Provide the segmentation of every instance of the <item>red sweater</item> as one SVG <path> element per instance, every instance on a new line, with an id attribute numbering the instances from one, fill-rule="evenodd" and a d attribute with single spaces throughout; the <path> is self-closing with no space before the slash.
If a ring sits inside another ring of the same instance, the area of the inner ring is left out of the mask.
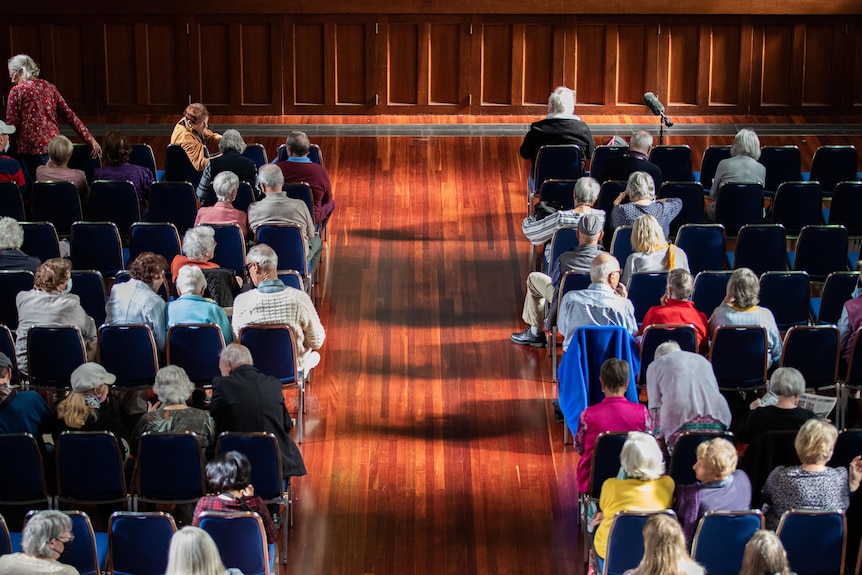
<path id="1" fill-rule="evenodd" d="M 704 313 L 695 309 L 692 300 L 676 300 L 668 298 L 665 304 L 651 307 L 647 312 L 638 335 L 642 335 L 644 329 L 650 325 L 663 324 L 692 324 L 695 328 L 697 348 L 702 350 L 707 340 L 707 318 Z"/>

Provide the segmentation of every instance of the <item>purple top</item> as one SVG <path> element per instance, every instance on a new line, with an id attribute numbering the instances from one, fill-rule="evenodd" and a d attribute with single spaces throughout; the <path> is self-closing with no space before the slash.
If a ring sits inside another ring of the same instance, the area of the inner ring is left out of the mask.
<path id="1" fill-rule="evenodd" d="M 149 190 L 151 184 L 154 180 L 152 172 L 147 168 L 126 162 L 120 166 L 105 166 L 98 168 L 94 171 L 94 180 L 126 180 L 131 182 L 134 186 L 138 195 L 139 201 L 145 197 L 145 192 Z"/>

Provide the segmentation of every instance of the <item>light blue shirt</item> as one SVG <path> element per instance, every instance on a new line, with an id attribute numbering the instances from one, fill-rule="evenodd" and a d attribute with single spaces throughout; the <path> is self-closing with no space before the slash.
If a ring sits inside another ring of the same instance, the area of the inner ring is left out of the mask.
<path id="1" fill-rule="evenodd" d="M 564 335 L 563 350 L 567 350 L 573 335 L 577 328 L 583 326 L 622 326 L 633 336 L 638 332 L 637 324 L 634 313 L 634 308 L 631 301 L 618 295 L 608 284 L 600 283 L 592 283 L 586 289 L 569 291 L 562 299 L 558 321 L 558 330 Z"/>
<path id="2" fill-rule="evenodd" d="M 165 350 L 166 336 L 166 302 L 145 283 L 136 279 L 131 279 L 126 282 L 114 285 L 106 305 L 106 325 L 143 324 L 149 326 L 153 334 L 158 350 L 162 352 Z"/>
<path id="3" fill-rule="evenodd" d="M 167 322 L 168 328 L 178 324 L 187 323 L 211 323 L 220 327 L 226 345 L 233 342 L 233 338 L 230 322 L 227 317 L 226 312 L 212 300 L 198 295 L 185 294 L 167 305 Z"/>

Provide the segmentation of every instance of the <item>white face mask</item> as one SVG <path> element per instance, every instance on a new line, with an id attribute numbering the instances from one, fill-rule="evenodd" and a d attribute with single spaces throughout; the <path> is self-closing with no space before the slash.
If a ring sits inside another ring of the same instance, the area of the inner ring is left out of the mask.
<path id="1" fill-rule="evenodd" d="M 65 294 L 69 294 L 71 292 L 73 281 L 72 283 L 72 278 L 70 277 L 66 285 L 66 289 L 61 290 L 61 293 Z"/>

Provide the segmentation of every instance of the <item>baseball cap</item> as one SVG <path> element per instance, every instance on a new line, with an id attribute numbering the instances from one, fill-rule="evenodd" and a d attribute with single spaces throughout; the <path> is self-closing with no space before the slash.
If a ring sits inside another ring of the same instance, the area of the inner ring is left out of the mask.
<path id="1" fill-rule="evenodd" d="M 71 377 L 71 386 L 74 392 L 85 392 L 98 387 L 104 384 L 112 384 L 116 381 L 116 377 L 108 372 L 102 365 L 93 362 L 89 362 L 81 365 L 72 372 Z"/>
<path id="2" fill-rule="evenodd" d="M 603 231 L 603 222 L 599 215 L 594 213 L 588 213 L 582 215 L 578 222 L 577 230 L 582 234 L 592 236 L 598 235 L 599 233 Z"/>
<path id="3" fill-rule="evenodd" d="M 9 125 L 8 126 L 5 122 L 1 121 L 0 120 L 0 134 L 5 134 L 7 135 L 15 133 L 17 127 Z"/>

